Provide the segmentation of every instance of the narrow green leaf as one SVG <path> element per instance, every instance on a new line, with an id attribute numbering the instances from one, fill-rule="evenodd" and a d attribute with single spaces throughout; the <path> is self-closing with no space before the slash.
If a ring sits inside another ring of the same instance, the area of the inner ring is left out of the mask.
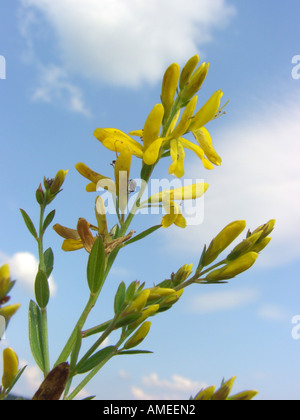
<path id="1" fill-rule="evenodd" d="M 124 305 L 126 293 L 126 287 L 124 282 L 122 281 L 119 286 L 117 292 L 115 296 L 114 303 L 114 310 L 116 314 L 120 312 L 122 310 L 122 306 Z"/>
<path id="2" fill-rule="evenodd" d="M 31 300 L 29 306 L 29 340 L 32 354 L 39 368 L 44 372 L 44 360 L 42 348 L 42 330 L 41 313 L 39 308 L 34 301 Z"/>
<path id="3" fill-rule="evenodd" d="M 133 281 L 128 287 L 126 291 L 126 302 L 129 303 L 132 301 L 136 292 L 137 286 L 137 281 Z"/>
<path id="4" fill-rule="evenodd" d="M 29 231 L 34 237 L 36 239 L 38 239 L 37 231 L 36 230 L 33 223 L 27 213 L 22 209 L 20 209 L 20 211 L 24 220 L 25 223 Z"/>
<path id="5" fill-rule="evenodd" d="M 45 219 L 43 225 L 43 232 L 45 232 L 45 231 L 49 225 L 50 225 L 54 218 L 55 214 L 55 210 L 54 210 L 50 212 Z"/>
<path id="6" fill-rule="evenodd" d="M 89 257 L 87 268 L 87 277 L 89 288 L 91 293 L 95 293 L 99 292 L 104 282 L 105 260 L 105 252 L 103 243 L 101 238 L 99 236 L 95 242 Z"/>
<path id="7" fill-rule="evenodd" d="M 152 351 L 138 350 L 128 350 L 126 351 L 127 350 L 118 352 L 118 355 L 125 355 L 142 354 L 153 354 L 153 352 Z"/>
<path id="8" fill-rule="evenodd" d="M 25 366 L 21 369 L 19 370 L 17 374 L 14 378 L 11 384 L 6 390 L 7 391 L 5 391 L 8 395 L 12 389 L 19 379 L 23 373 L 27 366 L 27 365 Z"/>
<path id="9" fill-rule="evenodd" d="M 82 374 L 87 372 L 93 369 L 94 368 L 106 359 L 114 355 L 116 348 L 115 346 L 109 346 L 107 347 L 102 349 L 93 355 L 88 359 L 87 359 L 81 366 L 79 362 L 78 366 L 75 369 L 76 373 Z"/>
<path id="10" fill-rule="evenodd" d="M 48 248 L 44 253 L 44 263 L 46 268 L 46 272 L 47 278 L 49 278 L 53 269 L 54 261 L 54 257 L 53 252 L 51 248 Z"/>
<path id="11" fill-rule="evenodd" d="M 156 225 L 137 235 L 131 239 L 125 242 L 124 246 L 126 246 L 142 239 L 149 235 L 157 230 L 163 226 L 161 225 Z"/>
<path id="12" fill-rule="evenodd" d="M 38 304 L 40 308 L 46 308 L 47 305 L 49 301 L 50 292 L 49 291 L 49 286 L 47 276 L 42 270 L 39 270 L 36 277 L 35 282 L 35 296 Z"/>

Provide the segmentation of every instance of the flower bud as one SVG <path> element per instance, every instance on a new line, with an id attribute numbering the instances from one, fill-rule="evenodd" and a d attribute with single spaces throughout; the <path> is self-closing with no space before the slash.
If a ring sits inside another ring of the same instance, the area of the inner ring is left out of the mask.
<path id="1" fill-rule="evenodd" d="M 189 82 L 182 91 L 182 94 L 181 99 L 183 103 L 187 102 L 189 100 L 198 92 L 202 85 L 207 75 L 209 67 L 209 63 L 208 63 L 203 62 L 201 65 L 194 73 L 190 79 Z"/>
<path id="2" fill-rule="evenodd" d="M 176 91 L 178 84 L 180 73 L 180 66 L 176 63 L 172 63 L 167 69 L 164 75 L 162 85 L 161 97 L 161 101 L 164 107 L 165 113 L 166 115 L 170 115 L 169 114 L 173 105 Z"/>
<path id="3" fill-rule="evenodd" d="M 54 195 L 55 194 L 56 194 L 60 191 L 61 187 L 63 184 L 65 179 L 68 172 L 68 170 L 59 170 L 56 175 L 50 187 L 50 193 Z"/>
<path id="4" fill-rule="evenodd" d="M 3 352 L 3 370 L 2 383 L 4 390 L 8 389 L 12 384 L 18 372 L 18 364 L 19 366 L 18 358 L 15 352 L 10 348 L 6 348 Z"/>
<path id="5" fill-rule="evenodd" d="M 4 317 L 6 320 L 6 322 L 16 313 L 19 308 L 20 308 L 21 304 L 12 304 L 14 305 L 10 305 L 0 308 L 0 315 Z"/>
<path id="6" fill-rule="evenodd" d="M 221 385 L 221 386 L 214 394 L 211 399 L 215 401 L 223 401 L 228 399 L 226 398 L 228 398 L 234 383 L 236 379 L 236 377 L 234 377 L 229 380 Z"/>
<path id="7" fill-rule="evenodd" d="M 211 400 L 212 397 L 215 391 L 216 386 L 210 386 L 209 388 L 203 389 L 195 396 L 194 400 L 202 401 L 206 401 Z"/>
<path id="8" fill-rule="evenodd" d="M 145 309 L 142 311 L 140 318 L 135 322 L 130 324 L 130 329 L 134 330 L 135 329 L 143 322 L 148 318 L 151 316 L 155 315 L 158 311 L 160 307 L 158 304 L 154 304 L 149 306 Z"/>
<path id="9" fill-rule="evenodd" d="M 246 226 L 246 222 L 243 220 L 239 220 L 241 221 L 236 221 L 231 223 L 224 228 L 212 241 L 209 246 L 206 252 L 202 262 L 203 266 L 206 266 L 210 264 L 218 257 L 220 253 L 228 247 L 240 234 L 244 230 Z"/>
<path id="10" fill-rule="evenodd" d="M 188 265 L 186 264 L 180 268 L 177 272 L 177 273 L 173 275 L 173 279 L 172 279 L 174 286 L 176 286 L 182 283 L 189 277 L 191 273 L 193 268 L 193 264 Z"/>
<path id="11" fill-rule="evenodd" d="M 197 55 L 195 55 L 189 59 L 182 70 L 180 77 L 179 84 L 180 91 L 181 90 L 183 90 L 185 86 L 189 81 L 199 61 L 199 56 Z"/>
<path id="12" fill-rule="evenodd" d="M 6 264 L 1 267 L 0 268 L 0 299 L 1 299 L 6 296 L 9 291 L 11 288 L 10 272 L 8 263 Z"/>
<path id="13" fill-rule="evenodd" d="M 141 343 L 145 338 L 149 332 L 151 326 L 151 322 L 147 321 L 145 322 L 144 322 L 128 341 L 125 343 L 124 348 L 125 349 L 129 349 L 135 347 Z"/>
<path id="14" fill-rule="evenodd" d="M 248 253 L 230 262 L 222 268 L 211 271 L 206 277 L 206 281 L 217 281 L 229 279 L 234 277 L 249 269 L 255 262 L 258 256 L 258 254 L 254 252 L 248 252 Z"/>
<path id="15" fill-rule="evenodd" d="M 253 234 L 246 239 L 244 240 L 234 248 L 228 256 L 226 260 L 231 261 L 235 259 L 248 252 L 253 251 L 253 247 L 261 236 L 261 232 L 256 232 L 258 233 Z"/>
<path id="16" fill-rule="evenodd" d="M 41 184 L 40 184 L 38 189 L 36 191 L 36 199 L 38 203 L 38 204 L 42 205 L 44 202 L 45 196 L 44 191 Z"/>
<path id="17" fill-rule="evenodd" d="M 134 312 L 138 312 L 142 311 L 146 304 L 150 294 L 150 289 L 146 289 L 142 291 L 139 294 L 128 307 L 124 312 L 123 315 L 126 316 Z"/>

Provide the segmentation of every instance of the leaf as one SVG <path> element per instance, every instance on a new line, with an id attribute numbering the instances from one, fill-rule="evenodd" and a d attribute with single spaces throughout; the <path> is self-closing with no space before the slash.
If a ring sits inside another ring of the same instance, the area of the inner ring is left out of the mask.
<path id="1" fill-rule="evenodd" d="M 82 374 L 87 372 L 93 369 L 107 358 L 111 357 L 115 354 L 116 348 L 115 346 L 109 346 L 103 349 L 102 349 L 93 355 L 88 359 L 81 364 L 79 363 L 77 367 L 75 369 L 76 373 Z"/>
<path id="2" fill-rule="evenodd" d="M 22 209 L 20 209 L 20 211 L 24 220 L 25 223 L 29 231 L 34 237 L 36 239 L 38 239 L 37 231 L 36 230 L 33 223 L 27 213 Z"/>
<path id="3" fill-rule="evenodd" d="M 53 252 L 51 248 L 48 248 L 44 253 L 44 263 L 46 268 L 46 272 L 47 278 L 49 278 L 53 269 L 54 261 L 54 257 Z"/>
<path id="4" fill-rule="evenodd" d="M 136 292 L 137 285 L 137 281 L 133 281 L 128 287 L 126 291 L 126 302 L 128 303 L 132 301 Z"/>
<path id="5" fill-rule="evenodd" d="M 125 242 L 124 246 L 126 246 L 142 239 L 149 235 L 157 230 L 163 226 L 161 225 L 156 225 L 137 235 L 131 239 Z"/>
<path id="6" fill-rule="evenodd" d="M 11 384 L 6 390 L 7 391 L 5 391 L 8 395 L 12 389 L 23 373 L 27 366 L 27 365 L 25 366 L 21 369 L 19 370 L 17 374 L 14 378 Z"/>
<path id="7" fill-rule="evenodd" d="M 105 252 L 103 243 L 101 238 L 99 236 L 95 242 L 91 251 L 88 262 L 87 269 L 87 277 L 89 288 L 91 293 L 95 293 L 99 292 L 104 282 L 105 262 Z"/>
<path id="8" fill-rule="evenodd" d="M 116 314 L 120 312 L 122 310 L 122 306 L 124 305 L 126 293 L 126 287 L 124 282 L 122 281 L 119 286 L 115 296 L 114 303 L 114 310 Z"/>
<path id="9" fill-rule="evenodd" d="M 41 313 L 39 308 L 34 301 L 31 300 L 29 306 L 29 340 L 32 354 L 39 368 L 44 372 L 44 360 L 42 348 L 42 330 Z"/>
<path id="10" fill-rule="evenodd" d="M 125 355 L 142 354 L 153 354 L 153 352 L 152 351 L 138 350 L 124 350 L 126 351 L 121 351 L 117 354 L 120 355 Z"/>
<path id="11" fill-rule="evenodd" d="M 47 276 L 42 270 L 39 270 L 36 277 L 35 282 L 35 296 L 38 304 L 40 308 L 46 308 L 47 305 L 49 301 L 50 292 L 49 291 L 49 286 Z"/>
<path id="12" fill-rule="evenodd" d="M 49 225 L 50 225 L 54 218 L 55 214 L 55 210 L 54 210 L 50 212 L 45 219 L 43 225 L 43 232 L 45 232 L 45 231 Z"/>

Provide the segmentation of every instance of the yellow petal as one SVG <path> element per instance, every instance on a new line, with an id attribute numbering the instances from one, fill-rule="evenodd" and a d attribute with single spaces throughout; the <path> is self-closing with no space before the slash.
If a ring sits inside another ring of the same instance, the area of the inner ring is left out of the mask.
<path id="1" fill-rule="evenodd" d="M 178 138 L 185 134 L 188 130 L 190 125 L 197 102 L 198 97 L 194 96 L 190 101 L 183 111 L 182 116 L 179 122 L 171 134 L 172 138 Z"/>
<path id="2" fill-rule="evenodd" d="M 176 177 L 181 178 L 184 174 L 184 161 L 185 155 L 183 147 L 180 141 L 174 139 L 170 141 L 170 154 L 173 161 L 169 168 L 169 174 L 174 174 Z"/>
<path id="3" fill-rule="evenodd" d="M 97 128 L 94 133 L 94 136 L 107 148 L 112 151 L 119 153 L 125 148 L 130 148 L 132 154 L 140 158 L 144 157 L 143 156 L 143 146 L 139 143 L 126 134 L 121 131 L 117 129 L 111 128 L 104 129 L 100 128 Z"/>
<path id="4" fill-rule="evenodd" d="M 197 183 L 182 187 L 177 188 L 170 190 L 165 190 L 155 194 L 151 196 L 148 200 L 149 203 L 157 203 L 169 200 L 185 200 L 196 199 L 200 197 L 205 193 L 209 186 L 207 183 L 201 182 L 202 183 Z"/>
<path id="5" fill-rule="evenodd" d="M 82 239 L 77 240 L 73 239 L 65 239 L 62 245 L 62 250 L 66 251 L 66 252 L 78 250 L 83 248 L 83 244 L 81 240 Z"/>
<path id="6" fill-rule="evenodd" d="M 53 228 L 57 234 L 66 239 L 71 239 L 76 240 L 80 239 L 80 237 L 77 231 L 78 230 L 68 228 L 63 226 L 59 224 L 55 224 L 53 227 Z"/>
<path id="7" fill-rule="evenodd" d="M 174 223 L 177 226 L 181 228 L 185 228 L 187 227 L 187 223 L 186 220 L 182 214 L 179 214 L 176 219 Z"/>
<path id="8" fill-rule="evenodd" d="M 77 226 L 77 230 L 82 242 L 84 247 L 86 251 L 90 253 L 96 239 L 92 234 L 89 228 L 90 228 L 90 224 L 83 218 L 79 218 Z"/>
<path id="9" fill-rule="evenodd" d="M 197 145 L 183 138 L 180 139 L 180 140 L 183 146 L 188 149 L 193 151 L 201 160 L 203 165 L 205 168 L 210 170 L 214 168 L 214 167 L 205 157 L 205 155 L 203 149 Z"/>
<path id="10" fill-rule="evenodd" d="M 0 280 L 3 279 L 11 278 L 10 277 L 10 271 L 9 266 L 10 265 L 6 264 L 0 267 Z"/>
<path id="11" fill-rule="evenodd" d="M 221 90 L 217 90 L 205 104 L 195 115 L 191 123 L 190 128 L 191 131 L 195 129 L 203 127 L 205 125 L 214 118 L 218 111 L 220 107 L 220 104 L 223 93 Z"/>
<path id="12" fill-rule="evenodd" d="M 145 150 L 156 140 L 158 139 L 163 119 L 164 113 L 164 108 L 162 104 L 156 104 L 148 116 L 144 126 L 143 135 L 143 141 Z"/>
<path id="13" fill-rule="evenodd" d="M 209 161 L 218 166 L 220 166 L 222 162 L 222 158 L 218 155 L 213 146 L 212 140 L 210 135 L 206 128 L 202 127 L 201 129 L 196 129 L 198 130 L 193 131 L 193 133 L 196 139 L 203 150 L 206 156 L 209 160 Z"/>
<path id="14" fill-rule="evenodd" d="M 80 162 L 76 164 L 75 167 L 79 173 L 90 181 L 95 184 L 97 184 L 99 180 L 106 179 L 108 178 L 92 170 L 86 165 L 83 163 Z"/>
<path id="15" fill-rule="evenodd" d="M 145 164 L 150 165 L 154 164 L 157 160 L 159 155 L 159 152 L 163 142 L 166 139 L 162 138 L 159 138 L 151 144 L 144 153 L 143 160 Z"/>

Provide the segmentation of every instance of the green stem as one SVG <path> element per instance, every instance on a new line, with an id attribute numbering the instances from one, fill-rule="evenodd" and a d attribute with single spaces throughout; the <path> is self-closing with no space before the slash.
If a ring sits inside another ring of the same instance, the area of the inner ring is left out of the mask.
<path id="1" fill-rule="evenodd" d="M 125 341 L 126 337 L 121 337 L 117 344 L 116 345 L 116 349 L 114 353 L 110 355 L 105 359 L 97 366 L 92 370 L 90 372 L 80 383 L 69 396 L 64 399 L 66 400 L 73 400 L 75 397 L 88 383 L 99 371 L 109 360 L 117 354 L 118 354 L 118 347 Z"/>
<path id="2" fill-rule="evenodd" d="M 173 289 L 177 291 L 180 290 L 192 284 L 197 280 L 199 280 L 199 278 L 201 273 L 201 276 L 222 265 L 226 264 L 227 260 L 225 259 L 221 261 L 203 271 L 196 271 L 196 274 L 192 277 L 184 282 L 185 283 L 180 284 Z"/>
<path id="3" fill-rule="evenodd" d="M 44 376 L 46 377 L 50 370 L 49 352 L 48 333 L 47 312 L 47 308 L 41 308 L 42 334 L 42 346 L 44 362 Z M 39 263 L 39 269 L 45 273 L 46 269 L 44 260 L 43 245 L 43 237 L 44 233 L 43 230 L 44 216 L 46 205 L 42 204 L 40 207 L 39 233 L 38 243 Z"/>

